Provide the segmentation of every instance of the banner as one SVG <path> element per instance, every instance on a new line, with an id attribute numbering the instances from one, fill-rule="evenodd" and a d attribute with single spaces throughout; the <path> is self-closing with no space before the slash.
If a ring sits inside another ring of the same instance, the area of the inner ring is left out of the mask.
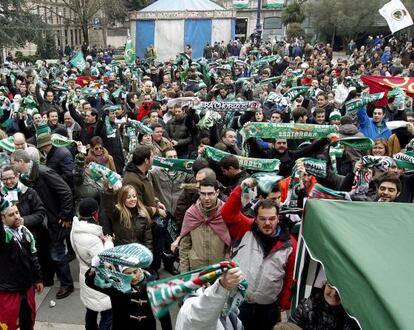
<path id="1" fill-rule="evenodd" d="M 86 68 L 86 62 L 83 55 L 82 51 L 78 51 L 70 61 L 70 63 L 74 66 L 81 72 Z"/>
<path id="2" fill-rule="evenodd" d="M 398 31 L 410 26 L 413 25 L 413 21 L 408 11 L 400 0 L 392 0 L 386 4 L 381 8 L 379 9 L 379 13 L 383 16 L 387 23 L 390 29 L 393 34 Z"/>
<path id="3" fill-rule="evenodd" d="M 244 111 L 257 111 L 260 107 L 260 102 L 256 101 L 229 102 L 218 102 L 215 101 L 211 102 L 202 102 L 198 105 L 194 107 L 197 110 L 201 110 L 224 111 L 229 111 L 233 112 Z"/>
<path id="4" fill-rule="evenodd" d="M 361 80 L 369 87 L 371 93 L 375 93 L 384 92 L 386 96 L 388 92 L 397 87 L 401 88 L 404 92 L 414 100 L 414 77 L 393 77 L 371 76 L 361 76 Z M 388 104 L 388 100 L 385 98 L 375 104 L 378 106 L 384 106 Z"/>
<path id="5" fill-rule="evenodd" d="M 194 160 L 186 159 L 167 158 L 159 157 L 154 157 L 153 164 L 154 166 L 158 166 L 170 170 L 178 171 L 187 173 L 191 174 L 192 172 L 193 174 L 192 167 Z"/>
<path id="6" fill-rule="evenodd" d="M 233 6 L 231 6 L 235 9 L 245 9 L 249 8 L 249 0 L 233 0 Z"/>
<path id="7" fill-rule="evenodd" d="M 241 129 L 241 133 L 244 139 L 246 140 L 252 137 L 263 138 L 286 139 L 318 139 L 327 137 L 332 134 L 336 133 L 336 128 L 332 125 L 299 124 L 297 123 L 283 123 L 255 122 L 249 124 Z"/>
<path id="8" fill-rule="evenodd" d="M 235 155 L 239 162 L 240 166 L 246 169 L 251 170 L 258 171 L 271 172 L 278 171 L 280 164 L 280 160 L 276 159 L 265 159 L 251 158 Z M 209 146 L 206 146 L 203 156 L 218 163 L 222 158 L 231 154 Z"/>
<path id="9" fill-rule="evenodd" d="M 148 298 L 154 315 L 157 319 L 161 318 L 167 314 L 170 307 L 186 295 L 195 291 L 199 288 L 208 283 L 213 283 L 225 272 L 239 265 L 232 261 L 224 261 L 219 263 L 164 279 L 159 280 L 152 282 L 148 282 L 147 287 Z M 247 291 L 248 283 L 246 279 L 242 279 L 236 290 L 231 290 L 221 315 L 227 316 L 232 312 L 237 310 L 243 301 Z"/>
<path id="10" fill-rule="evenodd" d="M 370 94 L 361 96 L 361 98 L 355 99 L 353 99 L 345 103 L 346 113 L 349 114 L 355 113 L 359 110 L 358 109 L 370 103 L 380 100 L 386 95 L 382 92 L 380 93 Z"/>
<path id="11" fill-rule="evenodd" d="M 269 9 L 283 9 L 285 5 L 285 1 L 283 0 L 267 0 L 264 6 Z"/>
<path id="12" fill-rule="evenodd" d="M 131 39 L 128 39 L 125 46 L 124 59 L 126 64 L 131 65 L 135 64 L 136 55 L 135 54 L 135 50 Z"/>

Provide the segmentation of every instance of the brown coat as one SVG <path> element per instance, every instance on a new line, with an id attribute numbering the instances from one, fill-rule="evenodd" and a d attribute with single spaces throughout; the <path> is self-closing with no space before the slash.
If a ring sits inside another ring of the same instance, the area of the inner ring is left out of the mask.
<path id="1" fill-rule="evenodd" d="M 116 172 L 116 169 L 113 158 L 104 147 L 103 150 L 103 157 L 105 161 L 105 164 L 101 164 L 104 165 L 109 169 L 115 172 Z M 98 162 L 98 161 L 91 149 L 90 149 L 87 155 L 86 162 L 84 163 L 88 164 L 91 162 L 99 163 Z"/>

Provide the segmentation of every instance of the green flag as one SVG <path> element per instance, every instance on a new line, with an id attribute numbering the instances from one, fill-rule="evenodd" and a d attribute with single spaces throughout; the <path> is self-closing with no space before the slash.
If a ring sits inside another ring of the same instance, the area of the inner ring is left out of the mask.
<path id="1" fill-rule="evenodd" d="M 84 70 L 86 66 L 86 62 L 83 55 L 82 51 L 78 51 L 74 57 L 70 60 L 70 63 L 74 66 L 80 71 L 82 71 Z"/>
<path id="2" fill-rule="evenodd" d="M 127 64 L 130 65 L 134 64 L 135 62 L 136 57 L 135 52 L 132 41 L 131 39 L 128 39 L 125 46 L 124 59 Z"/>

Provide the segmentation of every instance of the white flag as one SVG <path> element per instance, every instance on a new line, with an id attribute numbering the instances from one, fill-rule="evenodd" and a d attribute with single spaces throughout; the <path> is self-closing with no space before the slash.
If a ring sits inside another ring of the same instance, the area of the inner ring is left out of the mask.
<path id="1" fill-rule="evenodd" d="M 379 8 L 379 13 L 385 18 L 392 33 L 396 32 L 412 25 L 413 25 L 413 21 L 408 11 L 400 0 L 392 0 L 386 4 L 380 9 Z"/>

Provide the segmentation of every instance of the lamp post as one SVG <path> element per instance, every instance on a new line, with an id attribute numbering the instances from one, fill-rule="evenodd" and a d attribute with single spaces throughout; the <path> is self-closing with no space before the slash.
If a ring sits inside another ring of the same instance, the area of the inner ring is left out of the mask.
<path id="1" fill-rule="evenodd" d="M 59 28 L 61 37 L 60 40 L 61 53 L 64 54 L 64 35 L 63 18 L 62 13 L 59 9 L 58 15 L 60 20 L 59 22 L 60 22 Z"/>
<path id="2" fill-rule="evenodd" d="M 259 47 L 261 39 L 262 32 L 261 21 L 261 14 L 262 4 L 262 0 L 257 0 L 257 9 L 256 28 L 256 32 L 255 30 L 256 37 L 256 41 L 257 47 Z"/>

